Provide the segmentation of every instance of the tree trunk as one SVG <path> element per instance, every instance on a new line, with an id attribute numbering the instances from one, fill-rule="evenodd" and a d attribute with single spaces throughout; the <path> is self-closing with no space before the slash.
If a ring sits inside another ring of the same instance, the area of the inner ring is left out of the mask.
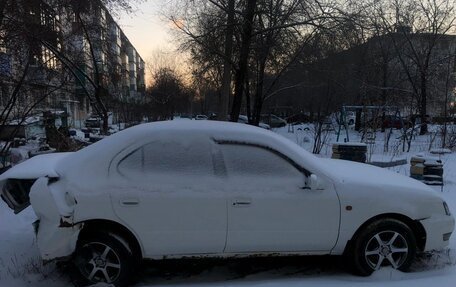
<path id="1" fill-rule="evenodd" d="M 252 123 L 252 112 L 251 107 L 250 90 L 250 83 L 248 75 L 245 80 L 246 101 L 246 110 L 247 116 L 249 123 Z"/>
<path id="2" fill-rule="evenodd" d="M 258 73 L 258 79 L 255 97 L 253 114 L 254 116 L 254 120 L 253 124 L 258 127 L 261 117 L 261 113 L 264 97 L 263 93 L 264 79 L 265 69 L 266 57 L 263 57 L 261 60 Z"/>
<path id="3" fill-rule="evenodd" d="M 7 0 L 4 0 L 0 1 L 0 28 L 3 22 L 5 7 L 6 9 Z"/>
<path id="4" fill-rule="evenodd" d="M 244 14 L 242 28 L 242 39 L 239 62 L 239 66 L 236 75 L 235 87 L 235 91 L 232 108 L 230 120 L 234 122 L 238 121 L 240 110 L 241 108 L 244 84 L 247 73 L 248 65 L 248 61 L 250 50 L 250 45 L 252 37 L 253 22 L 257 0 L 246 0 L 247 2 L 246 8 Z"/>
<path id="5" fill-rule="evenodd" d="M 234 12 L 235 0 L 228 0 L 228 5 L 227 26 L 225 38 L 224 57 L 225 55 L 223 71 L 221 92 L 220 96 L 217 119 L 223 121 L 227 120 L 229 99 L 231 94 L 231 77 L 232 63 L 231 65 L 232 55 L 233 38 L 234 30 Z"/>
<path id="6" fill-rule="evenodd" d="M 99 115 L 97 116 L 101 117 L 102 121 L 103 121 L 101 134 L 102 133 L 103 135 L 107 135 L 108 129 L 108 120 L 109 116 L 108 115 L 108 111 L 103 103 L 103 98 L 106 98 L 107 94 L 107 90 L 100 86 L 96 88 L 95 93 L 96 106 L 100 108 Z"/>
<path id="7" fill-rule="evenodd" d="M 420 114 L 421 122 L 420 135 L 422 135 L 426 134 L 428 130 L 427 127 L 426 119 L 427 109 L 427 85 L 426 81 L 427 79 L 426 74 L 425 72 L 421 72 L 421 87 L 420 108 Z"/>
<path id="8" fill-rule="evenodd" d="M 95 94 L 96 108 L 99 112 L 99 116 L 101 116 L 103 120 L 102 133 L 103 135 L 107 135 L 108 128 L 108 124 L 107 120 L 108 116 L 108 111 L 106 107 L 103 102 L 102 98 L 106 99 L 109 93 L 103 86 L 103 81 L 101 72 L 99 70 L 97 59 L 95 53 L 94 47 L 89 34 L 83 21 L 80 13 L 78 11 L 77 16 L 79 20 L 90 50 L 91 57 L 94 70 L 94 77 L 93 85 L 95 89 Z"/>
<path id="9" fill-rule="evenodd" d="M 385 88 L 387 87 L 388 73 L 387 74 L 388 64 L 387 59 L 383 58 L 382 73 L 382 82 L 383 88 L 381 92 L 381 96 L 382 104 L 383 107 L 386 107 L 387 103 L 387 92 Z M 384 124 L 386 116 L 385 111 L 384 109 L 382 112 L 381 119 L 382 123 L 381 127 L 381 131 L 382 133 L 385 132 L 385 126 Z"/>

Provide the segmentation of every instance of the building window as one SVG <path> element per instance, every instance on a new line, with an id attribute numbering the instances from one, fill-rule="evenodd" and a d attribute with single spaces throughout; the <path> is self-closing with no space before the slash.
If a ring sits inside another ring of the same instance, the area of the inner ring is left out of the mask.
<path id="1" fill-rule="evenodd" d="M 6 44 L 4 40 L 6 37 L 6 32 L 4 31 L 0 31 L 0 53 L 6 53 Z"/>
<path id="2" fill-rule="evenodd" d="M 38 66 L 40 62 L 40 56 L 36 51 L 32 58 L 30 64 L 30 66 Z"/>
<path id="3" fill-rule="evenodd" d="M 33 66 L 44 66 L 45 68 L 52 69 L 57 69 L 57 59 L 53 53 L 50 50 L 43 46 L 41 46 L 41 49 L 36 51 L 35 54 L 32 59 L 31 64 Z"/>

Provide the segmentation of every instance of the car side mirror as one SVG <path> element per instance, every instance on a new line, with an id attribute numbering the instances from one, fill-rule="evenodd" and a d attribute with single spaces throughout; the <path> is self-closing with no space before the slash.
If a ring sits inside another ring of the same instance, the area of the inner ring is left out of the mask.
<path id="1" fill-rule="evenodd" d="M 311 176 L 306 177 L 304 190 L 305 189 L 316 190 L 323 190 L 324 188 L 324 184 L 322 180 L 316 175 L 314 174 L 309 175 Z"/>

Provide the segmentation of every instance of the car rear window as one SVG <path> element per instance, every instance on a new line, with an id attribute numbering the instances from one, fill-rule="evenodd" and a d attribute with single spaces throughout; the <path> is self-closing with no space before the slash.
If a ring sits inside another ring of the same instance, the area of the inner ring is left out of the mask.
<path id="1" fill-rule="evenodd" d="M 162 140 L 149 143 L 139 148 L 128 155 L 118 164 L 118 171 L 124 176 L 128 177 L 145 176 L 143 175 L 151 176 L 155 175 L 160 176 L 167 175 L 178 176 L 213 175 L 214 171 L 210 144 L 202 141 L 182 142 L 171 140 Z"/>

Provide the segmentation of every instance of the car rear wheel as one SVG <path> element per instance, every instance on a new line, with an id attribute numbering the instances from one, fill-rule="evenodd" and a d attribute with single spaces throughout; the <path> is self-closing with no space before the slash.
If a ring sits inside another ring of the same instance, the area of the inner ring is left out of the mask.
<path id="1" fill-rule="evenodd" d="M 382 219 L 368 225 L 356 238 L 350 253 L 355 273 L 366 277 L 383 266 L 389 266 L 402 271 L 408 270 L 416 254 L 416 240 L 413 231 L 407 225 L 400 221 L 395 219 Z"/>
<path id="2" fill-rule="evenodd" d="M 81 281 L 91 284 L 103 282 L 117 286 L 127 286 L 131 277 L 135 263 L 134 256 L 125 245 L 117 238 L 107 233 L 98 233 L 79 240 L 74 259 L 74 263 L 78 271 Z"/>

